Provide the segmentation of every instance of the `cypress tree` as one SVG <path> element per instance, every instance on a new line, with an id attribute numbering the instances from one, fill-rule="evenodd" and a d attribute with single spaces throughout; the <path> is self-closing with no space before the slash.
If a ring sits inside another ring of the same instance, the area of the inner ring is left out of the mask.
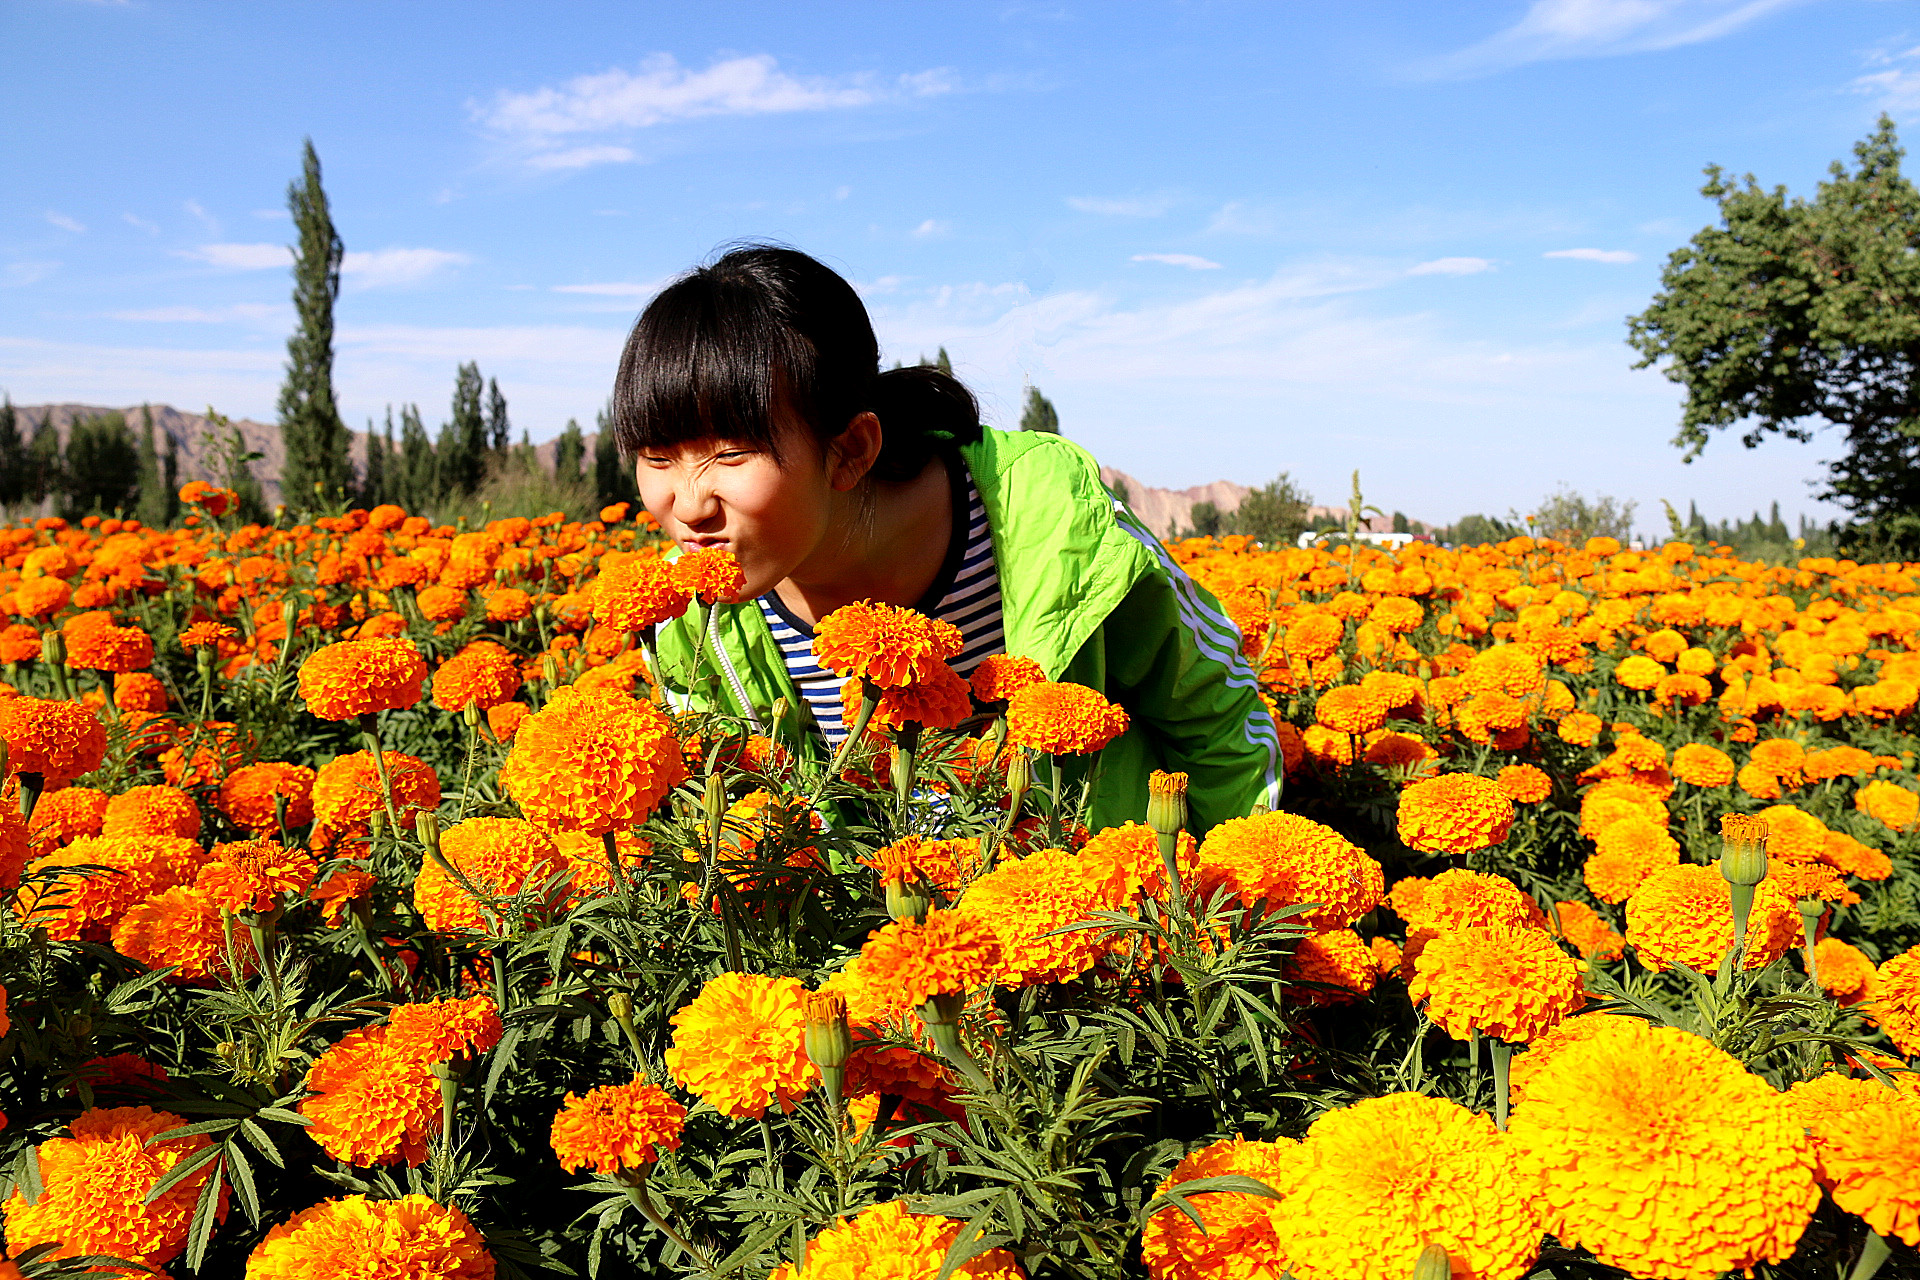
<path id="1" fill-rule="evenodd" d="M 156 446 L 155 429 L 150 405 L 142 405 L 142 430 L 138 445 L 137 500 L 136 513 L 142 524 L 154 528 L 164 527 L 168 522 L 168 494 L 162 474 L 160 455 Z"/>
<path id="2" fill-rule="evenodd" d="M 1060 434 L 1058 413 L 1052 403 L 1042 395 L 1037 387 L 1029 385 L 1020 425 L 1022 431 Z"/>
<path id="3" fill-rule="evenodd" d="M 938 350 L 934 365 L 941 373 L 951 376 L 952 372 L 952 365 L 948 354 L 942 345 Z"/>
<path id="4" fill-rule="evenodd" d="M 498 387 L 497 380 L 489 379 L 486 418 L 486 429 L 491 451 L 497 455 L 504 455 L 510 447 L 510 426 L 506 399 Z"/>
<path id="5" fill-rule="evenodd" d="M 597 416 L 597 434 L 594 452 L 594 478 L 597 501 L 602 506 L 623 502 L 637 502 L 638 498 L 636 479 L 621 458 L 607 409 L 602 409 Z"/>
<path id="6" fill-rule="evenodd" d="M 464 497 L 477 491 L 485 475 L 485 457 L 488 445 L 487 427 L 482 407 L 483 383 L 476 364 L 469 362 L 459 366 L 451 405 L 452 419 L 443 425 L 437 443 L 439 462 L 439 489 L 447 497 Z"/>
<path id="7" fill-rule="evenodd" d="M 314 485 L 319 484 L 330 498 L 339 494 L 351 478 L 347 431 L 337 409 L 332 382 L 333 344 L 333 307 L 339 292 L 343 244 L 333 226 L 316 153 L 309 138 L 304 146 L 302 179 L 288 186 L 289 207 L 299 239 L 294 265 L 294 302 L 299 322 L 288 341 L 288 361 L 278 405 L 284 453 L 282 493 L 290 505 L 301 506 L 313 501 Z"/>
<path id="8" fill-rule="evenodd" d="M 69 430 L 64 471 L 65 512 L 72 518 L 94 513 L 105 515 L 132 510 L 138 495 L 139 451 L 122 413 L 115 412 L 75 421 Z"/>
<path id="9" fill-rule="evenodd" d="M 556 441 L 554 457 L 555 478 L 564 483 L 579 482 L 582 478 L 581 469 L 585 454 L 584 437 L 577 420 L 569 418 L 565 428 Z"/>
<path id="10" fill-rule="evenodd" d="M 387 409 L 385 436 L 375 430 L 371 419 L 368 420 L 364 469 L 360 495 L 361 505 L 370 508 L 387 501 L 387 483 L 388 457 L 392 444 L 392 412 L 390 404 Z"/>
<path id="11" fill-rule="evenodd" d="M 162 495 L 164 502 L 164 516 L 159 522 L 159 527 L 170 527 L 179 514 L 179 468 L 177 443 L 169 433 L 166 438 L 166 449 L 161 461 L 163 478 Z"/>
<path id="12" fill-rule="evenodd" d="M 48 408 L 35 428 L 28 445 L 23 499 L 36 504 L 61 491 L 63 487 L 63 465 L 59 433 L 52 421 L 52 409 Z"/>
<path id="13" fill-rule="evenodd" d="M 25 493 L 27 477 L 27 461 L 25 444 L 20 434 L 16 409 L 8 395 L 0 404 L 0 509 L 19 504 Z"/>
<path id="14" fill-rule="evenodd" d="M 417 404 L 403 407 L 401 418 L 401 438 L 396 481 L 392 489 L 393 499 L 412 513 L 419 514 L 439 500 L 438 461 L 434 445 L 425 430 Z"/>

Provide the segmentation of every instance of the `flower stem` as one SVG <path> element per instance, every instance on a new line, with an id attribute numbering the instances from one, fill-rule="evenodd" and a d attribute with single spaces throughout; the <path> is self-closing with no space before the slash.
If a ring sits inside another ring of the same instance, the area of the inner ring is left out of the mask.
<path id="1" fill-rule="evenodd" d="M 1497 1128 L 1504 1131 L 1507 1127 L 1510 1099 L 1509 1077 L 1512 1046 L 1500 1038 L 1489 1038 L 1489 1048 L 1493 1071 L 1495 1095 L 1494 1104 L 1494 1117 Z"/>
<path id="2" fill-rule="evenodd" d="M 1848 1280 L 1872 1280 L 1892 1252 L 1886 1237 L 1869 1230 L 1863 1246 L 1861 1256 L 1848 1276 Z"/>
<path id="3" fill-rule="evenodd" d="M 376 771 L 380 781 L 385 810 L 391 829 L 397 833 L 400 829 L 391 782 L 385 762 L 378 730 L 377 712 L 366 712 L 359 717 L 359 724 L 368 749 L 374 760 Z"/>

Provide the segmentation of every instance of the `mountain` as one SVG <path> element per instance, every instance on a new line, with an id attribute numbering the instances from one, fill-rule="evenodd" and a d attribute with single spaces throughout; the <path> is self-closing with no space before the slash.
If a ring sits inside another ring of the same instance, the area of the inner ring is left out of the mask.
<path id="1" fill-rule="evenodd" d="M 163 458 L 170 438 L 178 451 L 180 485 L 196 479 L 215 484 L 225 483 L 224 461 L 216 465 L 212 421 L 203 415 L 183 412 L 168 405 L 148 405 L 154 421 L 156 449 Z M 143 431 L 142 406 L 113 407 L 66 403 L 16 406 L 20 434 L 27 440 L 49 415 L 64 444 L 74 421 L 111 413 L 123 413 L 137 443 Z M 263 455 L 248 465 L 256 480 L 260 482 L 269 509 L 280 501 L 279 471 L 284 457 L 279 427 L 246 419 L 233 419 L 231 425 L 239 430 L 247 450 Z M 353 453 L 356 461 L 364 457 L 364 444 L 356 437 Z"/>
<path id="2" fill-rule="evenodd" d="M 1152 533 L 1161 538 L 1169 537 L 1173 532 L 1190 527 L 1192 507 L 1201 502 L 1211 502 L 1222 512 L 1235 511 L 1252 488 L 1224 480 L 1180 490 L 1172 490 L 1144 485 L 1127 474 L 1111 468 L 1101 468 L 1102 482 L 1119 492 L 1122 485 L 1130 507 Z"/>

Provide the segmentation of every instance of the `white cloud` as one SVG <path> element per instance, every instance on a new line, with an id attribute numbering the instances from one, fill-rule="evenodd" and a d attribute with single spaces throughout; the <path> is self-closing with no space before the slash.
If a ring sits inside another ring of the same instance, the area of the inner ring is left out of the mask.
<path id="1" fill-rule="evenodd" d="M 646 58 L 634 72 L 621 68 L 577 76 L 561 84 L 525 92 L 501 91 L 488 103 L 469 102 L 473 119 L 532 167 L 550 170 L 578 169 L 594 164 L 631 162 L 632 149 L 615 144 L 562 147 L 559 140 L 575 136 L 629 132 L 678 121 L 720 116 L 751 116 L 862 107 L 878 102 L 941 95 L 956 88 L 950 72 L 933 70 L 887 78 L 871 73 L 842 76 L 797 76 L 781 69 L 774 57 L 765 54 L 718 59 L 701 71 L 681 66 L 669 53 Z"/>
<path id="2" fill-rule="evenodd" d="M 1848 84 L 1849 91 L 1877 99 L 1881 109 L 1897 115 L 1907 116 L 1920 109 L 1920 66 L 1913 65 L 1920 56 L 1920 47 L 1894 52 L 1879 50 L 1868 55 L 1865 62 L 1870 66 L 1882 66 L 1888 69 L 1859 76 Z"/>
<path id="3" fill-rule="evenodd" d="M 1567 259 L 1609 264 L 1625 264 L 1637 261 L 1639 256 L 1634 252 L 1627 250 L 1607 250 L 1596 248 L 1575 248 L 1545 252 L 1542 256 L 1549 259 Z"/>
<path id="4" fill-rule="evenodd" d="M 1144 253 L 1132 255 L 1130 261 L 1141 262 L 1153 262 L 1199 270 L 1219 269 L 1221 264 L 1197 255 L 1181 253 Z"/>
<path id="5" fill-rule="evenodd" d="M 933 219 L 927 219 L 913 229 L 911 233 L 916 238 L 931 238 L 944 235 L 951 230 L 951 223 Z"/>
<path id="6" fill-rule="evenodd" d="M 1174 197 L 1167 192 L 1152 195 L 1119 198 L 1067 197 L 1064 202 L 1071 208 L 1080 212 L 1106 216 L 1146 218 L 1159 216 L 1167 212 L 1174 202 Z"/>
<path id="7" fill-rule="evenodd" d="M 137 216 L 131 213 L 123 213 L 122 218 L 127 224 L 150 235 L 157 235 L 160 229 L 158 225 L 146 219 Z"/>
<path id="8" fill-rule="evenodd" d="M 229 270 L 258 270 L 291 266 L 293 254 L 287 246 L 262 243 L 213 243 L 175 251 L 176 256 L 198 261 L 217 268 Z"/>
<path id="9" fill-rule="evenodd" d="M 1424 75 L 1441 77 L 1483 74 L 1538 61 L 1655 52 L 1716 39 L 1733 33 L 1768 14 L 1806 0 L 1535 0 L 1515 24 L 1468 48 L 1433 61 L 1416 70 Z"/>
<path id="10" fill-rule="evenodd" d="M 44 215 L 47 222 L 60 229 L 77 234 L 86 232 L 86 226 L 74 218 L 54 210 L 47 210 Z"/>
<path id="11" fill-rule="evenodd" d="M 607 282 L 552 286 L 552 291 L 557 293 L 615 297 L 648 297 L 660 290 L 661 281 L 648 282 Z"/>
<path id="12" fill-rule="evenodd" d="M 222 232 L 222 227 L 220 222 L 195 200 L 190 199 L 183 202 L 183 209 L 194 218 L 212 235 L 219 236 Z"/>
<path id="13" fill-rule="evenodd" d="M 0 271 L 0 287 L 22 287 L 29 286 L 47 278 L 56 272 L 62 263 L 55 261 L 20 261 L 6 264 Z"/>
<path id="14" fill-rule="evenodd" d="M 1496 264 L 1484 257 L 1445 257 L 1421 263 L 1408 269 L 1407 275 L 1471 275 L 1493 270 Z"/>
<path id="15" fill-rule="evenodd" d="M 291 219 L 288 210 L 270 208 L 268 209 L 256 209 L 251 211 L 251 216 L 261 221 L 274 221 Z"/>
<path id="16" fill-rule="evenodd" d="M 1208 233 L 1260 235 L 1270 232 L 1274 227 L 1274 219 L 1269 211 L 1257 208 L 1244 201 L 1230 201 L 1214 214 L 1207 228 Z"/>
<path id="17" fill-rule="evenodd" d="M 241 322 L 257 322 L 290 314 L 290 309 L 282 306 L 243 303 L 214 309 L 185 306 L 173 306 L 111 312 L 106 314 L 109 319 L 131 322 L 208 324 L 221 324 Z"/>
<path id="18" fill-rule="evenodd" d="M 445 268 L 465 264 L 471 260 L 467 254 L 426 248 L 393 248 L 374 251 L 347 251 L 343 257 L 341 269 L 342 279 L 364 288 L 416 283 Z M 176 251 L 176 255 L 227 270 L 259 270 L 291 267 L 293 252 L 288 246 L 260 243 L 214 243 Z"/>

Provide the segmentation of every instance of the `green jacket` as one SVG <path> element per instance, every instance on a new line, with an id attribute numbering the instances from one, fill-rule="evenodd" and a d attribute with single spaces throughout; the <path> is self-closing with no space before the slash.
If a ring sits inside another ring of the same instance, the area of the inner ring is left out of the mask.
<path id="1" fill-rule="evenodd" d="M 1093 791 L 1092 829 L 1144 819 L 1148 774 L 1155 769 L 1188 772 L 1191 827 L 1197 834 L 1230 817 L 1245 816 L 1257 801 L 1278 806 L 1278 736 L 1241 649 L 1239 632 L 1215 598 L 1176 565 L 1161 545 L 1102 485 L 1092 456 L 1056 435 L 985 430 L 983 441 L 960 450 L 986 508 L 1001 591 L 1007 652 L 1035 659 L 1050 678 L 1089 685 L 1128 710 L 1130 728 L 1101 754 Z M 776 699 L 803 709 L 760 606 L 752 600 L 718 607 L 714 630 L 722 679 L 713 684 L 722 706 L 675 685 L 690 668 L 701 611 L 663 626 L 656 642 L 674 706 L 730 712 L 764 723 Z M 1079 756 L 1062 761 L 1065 781 L 1085 776 L 1089 761 Z M 813 745 L 817 734 L 794 735 Z"/>

